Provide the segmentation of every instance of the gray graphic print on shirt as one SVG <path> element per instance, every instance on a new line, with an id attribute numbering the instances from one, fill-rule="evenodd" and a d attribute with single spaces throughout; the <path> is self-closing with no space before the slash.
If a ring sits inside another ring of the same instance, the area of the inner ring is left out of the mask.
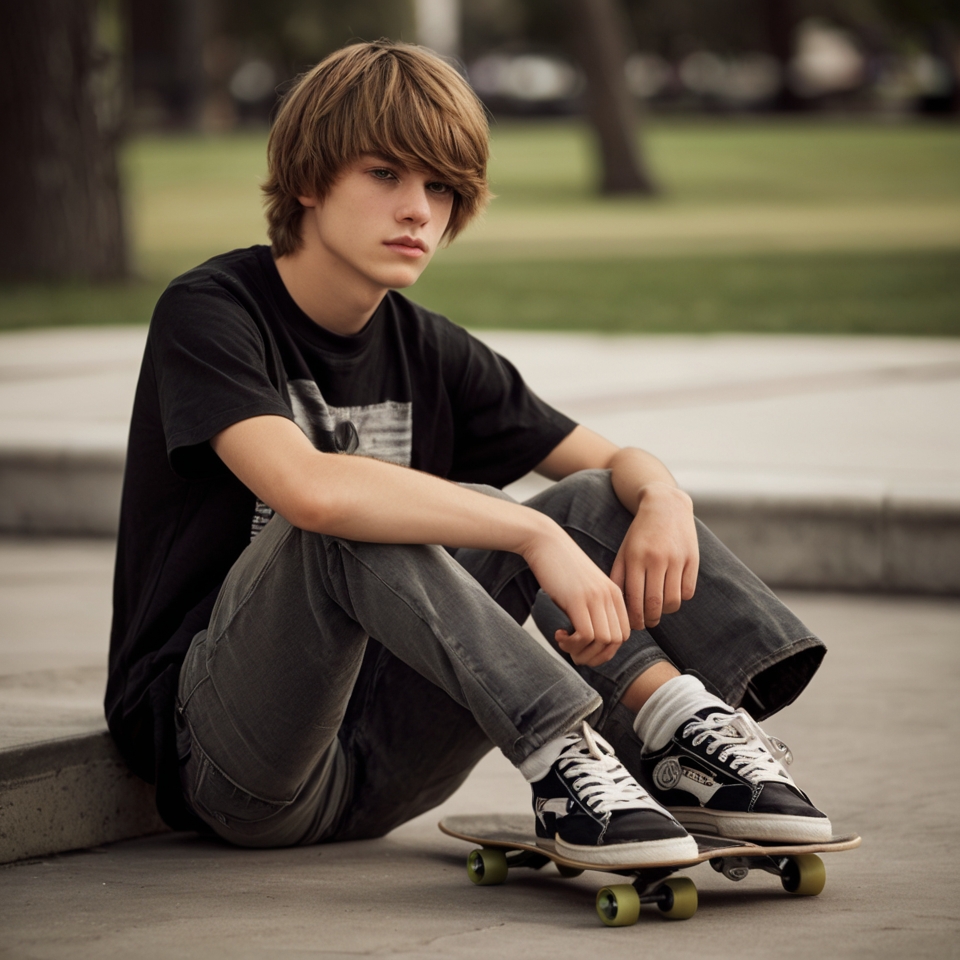
<path id="1" fill-rule="evenodd" d="M 316 383 L 311 380 L 291 380 L 288 384 L 294 420 L 316 448 L 371 457 L 405 466 L 410 466 L 412 446 L 412 402 L 387 401 L 365 406 L 334 407 L 326 403 Z M 251 526 L 251 540 L 260 532 L 275 512 L 261 501 L 257 500 Z"/>

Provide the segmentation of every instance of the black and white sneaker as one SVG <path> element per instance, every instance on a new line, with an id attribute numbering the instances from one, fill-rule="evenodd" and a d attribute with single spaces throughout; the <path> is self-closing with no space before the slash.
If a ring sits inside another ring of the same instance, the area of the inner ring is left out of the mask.
<path id="1" fill-rule="evenodd" d="M 725 711 L 709 706 L 678 726 L 669 743 L 659 751 L 641 754 L 641 774 L 653 794 L 689 831 L 764 842 L 805 843 L 827 841 L 832 835 L 831 823 L 800 790 L 782 764 L 793 761 L 789 749 L 782 742 L 766 736 L 754 720 L 743 711 Z"/>
<path id="2" fill-rule="evenodd" d="M 682 826 L 647 793 L 618 761 L 611 747 L 584 722 L 578 732 L 568 735 L 562 750 L 544 777 L 531 783 L 538 845 L 575 860 L 606 865 L 655 863 L 694 860 L 698 853 L 697 844 Z"/>

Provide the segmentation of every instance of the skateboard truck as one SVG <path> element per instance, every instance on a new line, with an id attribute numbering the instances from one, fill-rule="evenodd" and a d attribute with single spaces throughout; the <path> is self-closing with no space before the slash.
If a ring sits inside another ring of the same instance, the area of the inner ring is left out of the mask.
<path id="1" fill-rule="evenodd" d="M 759 869 L 779 877 L 783 887 L 787 892 L 803 896 L 816 896 L 824 889 L 826 879 L 825 868 L 821 858 L 813 854 L 797 854 L 790 856 L 758 856 L 724 857 L 713 858 L 709 861 L 714 870 L 735 882 L 745 879 L 751 870 Z"/>
<path id="2" fill-rule="evenodd" d="M 698 904 L 697 890 L 692 880 L 685 877 L 672 877 L 675 867 L 625 870 L 607 869 L 612 873 L 635 878 L 632 884 L 616 884 L 604 887 L 596 895 L 596 909 L 599 917 L 607 926 L 626 926 L 636 922 L 642 904 L 655 905 L 667 919 L 687 919 L 695 914 Z M 562 877 L 571 878 L 579 876 L 585 870 L 560 862 L 546 854 L 527 849 L 506 850 L 496 847 L 484 847 L 471 851 L 467 858 L 467 873 L 472 882 L 481 886 L 497 885 L 504 882 L 510 869 L 522 867 L 538 870 L 553 861 Z"/>

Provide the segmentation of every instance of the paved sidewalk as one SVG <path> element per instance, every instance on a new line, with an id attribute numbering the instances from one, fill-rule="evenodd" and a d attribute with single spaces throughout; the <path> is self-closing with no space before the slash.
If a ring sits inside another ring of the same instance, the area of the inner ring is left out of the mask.
<path id="1" fill-rule="evenodd" d="M 592 910 L 593 895 L 611 876 L 593 873 L 565 882 L 549 872 L 512 875 L 503 887 L 477 888 L 467 881 L 463 862 L 469 846 L 440 835 L 434 824 L 443 812 L 526 812 L 529 789 L 500 755 L 490 755 L 445 807 L 422 817 L 381 840 L 283 851 L 239 851 L 191 836 L 166 834 L 67 855 L 39 857 L 0 869 L 0 958 L 252 958 L 282 956 L 341 958 L 361 956 L 478 958 L 493 956 L 530 960 L 584 957 L 719 960 L 779 957 L 944 958 L 960 955 L 960 879 L 955 868 L 960 832 L 955 812 L 960 773 L 955 745 L 960 735 L 960 715 L 952 708 L 960 666 L 960 599 L 796 593 L 785 598 L 827 642 L 831 652 L 805 696 L 766 726 L 792 746 L 796 778 L 842 829 L 861 832 L 865 844 L 857 851 L 827 857 L 828 885 L 815 901 L 790 898 L 764 873 L 733 885 L 703 864 L 690 872 L 701 893 L 700 913 L 687 923 L 669 923 L 649 909 L 635 928 L 603 929 Z M 87 707 L 64 711 L 65 723 L 96 723 L 106 647 L 103 629 L 109 614 L 109 547 L 102 542 L 16 543 L 0 543 L 0 609 L 5 637 L 25 641 L 0 645 L 0 671 L 6 679 L 42 676 L 62 690 L 75 680 Z M 10 707 L 8 686 L 0 697 Z"/>
<path id="2" fill-rule="evenodd" d="M 770 939 L 749 934 L 759 913 L 780 955 L 949 956 L 958 928 L 956 879 L 947 855 L 959 853 L 953 807 L 958 785 L 955 714 L 950 710 L 960 664 L 960 599 L 797 593 L 792 602 L 834 650 L 812 690 L 773 727 L 799 755 L 798 776 L 839 823 L 864 833 L 865 849 L 830 861 L 831 884 L 817 902 L 786 899 L 765 874 L 736 887 L 701 866 L 693 875 L 704 892 L 702 914 L 686 925 L 643 921 L 635 931 L 598 930 L 590 906 L 591 877 L 563 885 L 533 876 L 493 890 L 476 890 L 462 877 L 460 846 L 434 832 L 434 813 L 375 843 L 299 851 L 246 853 L 168 834 L 65 857 L 45 854 L 155 830 L 148 789 L 125 771 L 105 736 L 101 711 L 113 546 L 112 540 L 128 419 L 145 331 L 133 327 L 0 335 L 0 530 L 9 531 L 0 542 L 0 847 L 35 859 L 0 871 L 0 956 L 256 956 L 281 952 L 324 955 L 576 956 L 593 949 L 614 957 L 649 948 L 652 956 L 768 954 Z M 514 361 L 542 396 L 617 442 L 644 445 L 669 463 L 705 518 L 763 577 L 780 584 L 960 594 L 960 343 L 953 341 L 804 337 L 607 337 L 489 332 L 482 337 Z M 450 812 L 525 810 L 527 789 L 500 757 L 487 760 L 449 805 Z M 63 530 L 100 532 L 99 540 L 50 536 Z M 541 482 L 528 477 L 513 489 L 522 497 Z M 18 528 L 46 536 L 10 536 Z"/>
<path id="3" fill-rule="evenodd" d="M 626 336 L 479 331 L 477 335 L 514 362 L 538 394 L 619 442 L 641 444 L 665 459 L 688 485 L 763 486 L 800 491 L 875 491 L 882 488 L 955 495 L 960 483 L 960 340 L 772 335 Z M 145 334 L 144 327 L 70 329 L 0 334 L 0 452 L 59 449 L 72 452 L 122 453 Z"/>
<path id="4" fill-rule="evenodd" d="M 579 334 L 537 334 L 500 331 L 480 335 L 516 363 L 537 392 L 584 423 L 622 443 L 641 445 L 663 457 L 695 499 L 699 514 L 766 580 L 787 586 L 861 588 L 960 593 L 960 416 L 960 341 L 923 339 L 730 335 L 614 337 Z M 0 335 L 0 531 L 106 533 L 115 530 L 128 418 L 144 337 L 143 328 L 99 328 Z M 518 494 L 536 489 L 536 481 L 519 484 Z"/>

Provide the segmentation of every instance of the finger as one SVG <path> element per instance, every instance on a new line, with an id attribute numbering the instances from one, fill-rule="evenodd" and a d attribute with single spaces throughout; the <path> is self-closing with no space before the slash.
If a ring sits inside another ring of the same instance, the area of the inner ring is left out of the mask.
<path id="1" fill-rule="evenodd" d="M 566 652 L 570 652 L 578 650 L 593 642 L 593 638 L 585 638 L 578 634 L 574 633 L 572 634 L 562 630 L 558 630 L 555 634 L 555 640 L 560 648 Z"/>
<path id="2" fill-rule="evenodd" d="M 595 641 L 587 645 L 576 654 L 572 658 L 577 665 L 596 666 L 610 659 L 614 654 L 619 645 L 613 644 L 605 644 Z"/>
<path id="3" fill-rule="evenodd" d="M 591 618 L 594 628 L 593 639 L 604 644 L 611 642 L 614 638 L 614 633 L 611 627 L 611 621 L 608 615 L 608 597 L 601 595 L 594 598 L 591 607 Z M 609 612 L 612 613 L 612 608 Z"/>
<path id="4" fill-rule="evenodd" d="M 643 605 L 644 619 L 648 627 L 657 625 L 662 615 L 665 569 L 661 568 L 647 569 L 645 580 L 645 588 Z"/>
<path id="5" fill-rule="evenodd" d="M 591 649 L 584 652 L 584 665 L 595 667 L 607 662 L 612 659 L 616 655 L 620 648 L 621 644 L 617 643 L 611 643 L 606 645 L 598 646 L 595 650 Z"/>
<path id="6" fill-rule="evenodd" d="M 572 637 L 568 637 L 558 642 L 558 646 L 562 653 L 566 654 L 573 662 L 578 664 L 582 662 L 585 650 L 592 645 L 592 641 L 586 641 Z"/>
<path id="7" fill-rule="evenodd" d="M 605 592 L 603 598 L 602 615 L 606 625 L 606 633 L 601 635 L 598 630 L 598 638 L 605 639 L 609 642 L 622 643 L 629 634 L 629 624 L 627 620 L 627 631 L 624 630 L 625 605 L 621 594 L 613 588 Z"/>
<path id="8" fill-rule="evenodd" d="M 631 630 L 629 616 L 623 594 L 618 592 L 613 599 L 614 609 L 613 614 L 620 628 L 621 639 L 624 641 L 628 638 Z"/>
<path id="9" fill-rule="evenodd" d="M 610 572 L 610 578 L 618 588 L 622 594 L 624 590 L 626 568 L 626 564 L 622 552 L 618 552 Z"/>
<path id="10" fill-rule="evenodd" d="M 642 567 L 638 566 L 628 572 L 624 596 L 630 628 L 640 630 L 645 629 L 644 607 L 643 603 L 645 584 L 645 575 Z"/>
<path id="11" fill-rule="evenodd" d="M 682 570 L 675 564 L 668 567 L 664 579 L 663 601 L 662 612 L 668 614 L 676 612 L 681 607 L 681 592 Z"/>
<path id="12" fill-rule="evenodd" d="M 681 589 L 681 595 L 683 600 L 689 600 L 693 598 L 695 592 L 699 569 L 699 555 L 697 554 L 692 560 L 687 563 L 682 574 Z"/>
<path id="13" fill-rule="evenodd" d="M 572 635 L 591 642 L 595 637 L 595 627 L 589 606 L 585 599 L 580 599 L 577 604 L 573 604 L 565 611 L 571 622 L 573 628 Z"/>

